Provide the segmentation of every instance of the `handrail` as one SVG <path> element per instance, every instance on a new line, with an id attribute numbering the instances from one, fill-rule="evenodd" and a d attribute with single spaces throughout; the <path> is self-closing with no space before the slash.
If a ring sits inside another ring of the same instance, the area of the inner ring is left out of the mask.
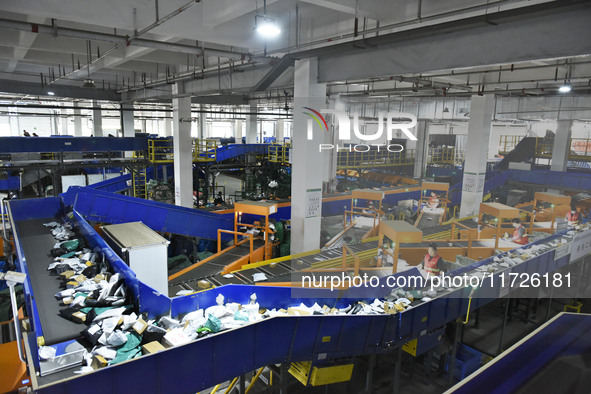
<path id="1" fill-rule="evenodd" d="M 221 252 L 221 233 L 225 233 L 234 234 L 234 238 L 235 246 L 240 245 L 249 241 L 245 240 L 237 241 L 238 235 L 248 236 L 250 243 L 250 257 L 252 262 L 252 258 L 254 250 L 254 235 L 249 233 L 244 233 L 236 231 L 228 230 L 218 229 L 217 237 L 218 247 L 218 253 Z"/>
<path id="2" fill-rule="evenodd" d="M 359 258 L 349 246 L 345 242 L 343 245 L 342 267 L 344 270 L 346 267 L 346 261 L 347 253 L 351 254 L 353 256 L 354 260 L 354 275 L 357 276 L 359 275 L 359 270 L 360 260 Z"/>

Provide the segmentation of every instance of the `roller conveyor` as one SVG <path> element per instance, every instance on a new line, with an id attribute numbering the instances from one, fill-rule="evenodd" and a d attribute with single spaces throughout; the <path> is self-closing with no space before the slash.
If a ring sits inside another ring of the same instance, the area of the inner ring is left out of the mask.
<path id="1" fill-rule="evenodd" d="M 221 273 L 225 266 L 229 265 L 237 260 L 246 256 L 250 253 L 250 244 L 246 242 L 230 249 L 177 277 L 169 282 L 169 296 L 174 297 L 180 290 L 191 290 L 195 291 L 199 290 L 197 283 L 199 280 L 214 276 Z M 253 249 L 256 251 L 264 246 L 264 242 L 258 238 L 253 241 Z"/>
<path id="2" fill-rule="evenodd" d="M 43 329 L 43 336 L 46 344 L 49 345 L 80 337 L 81 326 L 64 318 L 59 315 L 60 306 L 54 295 L 61 290 L 59 286 L 60 283 L 56 276 L 51 276 L 46 267 L 54 260 L 48 252 L 53 248 L 56 242 L 49 229 L 42 225 L 55 220 L 54 217 L 40 219 L 34 219 L 16 222 L 15 225 L 26 261 L 35 302 L 37 306 L 40 322 Z"/>
<path id="3" fill-rule="evenodd" d="M 433 213 L 423 212 L 420 219 L 419 224 L 418 222 L 417 228 L 422 229 L 436 227 L 440 226 L 439 225 L 439 221 L 441 217 L 442 214 L 437 214 Z"/>

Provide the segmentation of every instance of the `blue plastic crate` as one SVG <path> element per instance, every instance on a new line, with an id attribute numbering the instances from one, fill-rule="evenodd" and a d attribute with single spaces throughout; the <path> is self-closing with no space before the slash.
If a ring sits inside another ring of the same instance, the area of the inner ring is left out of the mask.
<path id="1" fill-rule="evenodd" d="M 482 353 L 465 345 L 460 342 L 456 354 L 456 363 L 454 373 L 454 378 L 459 381 L 476 371 L 481 365 Z M 445 371 L 448 372 L 451 364 L 451 357 L 448 353 Z"/>

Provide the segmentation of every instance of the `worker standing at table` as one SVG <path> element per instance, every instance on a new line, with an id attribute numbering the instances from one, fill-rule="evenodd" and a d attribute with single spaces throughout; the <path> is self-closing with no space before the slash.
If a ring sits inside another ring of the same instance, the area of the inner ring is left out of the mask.
<path id="1" fill-rule="evenodd" d="M 440 274 L 443 260 L 439 255 L 437 251 L 437 245 L 434 243 L 429 244 L 427 255 L 424 256 L 424 260 L 421 264 L 423 269 L 431 276 L 436 276 Z"/>
<path id="2" fill-rule="evenodd" d="M 514 228 L 514 231 L 511 240 L 516 243 L 522 245 L 529 243 L 529 239 L 525 228 L 520 222 L 521 221 L 517 218 L 513 218 L 515 219 L 512 219 L 512 224 Z"/>
<path id="3" fill-rule="evenodd" d="M 580 213 L 577 211 L 576 206 L 572 205 L 570 210 L 566 215 L 566 221 L 567 219 L 569 225 L 576 225 L 580 223 L 581 217 Z"/>

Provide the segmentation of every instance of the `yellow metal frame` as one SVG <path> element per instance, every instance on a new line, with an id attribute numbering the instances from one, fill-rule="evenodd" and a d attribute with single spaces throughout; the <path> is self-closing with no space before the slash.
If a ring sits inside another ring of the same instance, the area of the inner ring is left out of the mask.
<path id="1" fill-rule="evenodd" d="M 153 163 L 168 163 L 173 162 L 173 143 L 172 139 L 148 139 L 148 160 Z"/>
<path id="2" fill-rule="evenodd" d="M 372 230 L 366 234 L 361 238 L 365 238 L 375 236 L 375 231 L 381 220 L 381 216 L 383 215 L 382 208 L 382 202 L 385 197 L 385 192 L 367 189 L 357 189 L 352 191 L 351 198 L 351 210 L 345 210 L 344 215 L 344 228 L 347 228 L 348 223 L 353 223 L 353 215 L 360 215 L 369 217 L 373 217 L 374 220 Z M 379 205 L 376 213 L 368 213 L 362 212 L 367 209 L 367 207 L 360 207 L 356 206 L 357 200 L 375 201 L 379 201 Z M 349 222 L 347 219 L 347 215 L 349 215 Z"/>
<path id="3" fill-rule="evenodd" d="M 442 206 L 444 214 L 440 216 L 439 225 L 443 222 L 447 209 L 449 189 L 449 184 L 441 182 L 423 182 L 421 185 L 421 196 L 419 200 L 418 209 L 419 214 L 415 223 L 416 227 L 420 221 L 424 206 L 428 204 L 431 195 L 426 195 L 426 191 L 445 191 L 445 197 L 437 196 Z"/>
<path id="4" fill-rule="evenodd" d="M 541 211 L 549 212 L 552 214 L 552 218 L 550 230 L 554 230 L 555 223 L 556 219 L 556 215 L 555 208 L 559 205 L 566 205 L 570 206 L 571 202 L 571 197 L 548 192 L 536 192 L 534 196 L 534 202 L 532 208 L 532 212 L 530 218 L 529 228 L 533 229 L 535 213 L 538 209 L 537 207 L 538 203 L 548 203 L 552 204 L 551 209 L 547 210 L 542 208 Z"/>
<path id="5" fill-rule="evenodd" d="M 488 225 L 493 228 L 496 228 L 496 232 L 495 243 L 494 248 L 497 249 L 500 237 L 503 230 L 502 225 L 503 224 L 502 219 L 509 219 L 518 218 L 520 214 L 519 209 L 502 204 L 498 203 L 481 203 L 479 213 L 479 223 L 484 224 L 482 219 L 484 214 L 490 215 L 497 219 L 497 226 Z"/>
<path id="6" fill-rule="evenodd" d="M 568 157 L 570 161 L 591 161 L 591 138 L 571 138 L 569 141 L 569 146 L 570 148 Z M 542 158 L 551 159 L 553 146 L 554 142 L 554 138 L 540 138 L 536 138 L 535 153 L 535 158 Z M 505 155 L 512 151 L 521 140 L 526 137 L 515 135 L 501 135 L 500 138 L 498 151 L 500 155 Z"/>
<path id="7" fill-rule="evenodd" d="M 217 161 L 217 141 L 214 139 L 193 139 L 193 162 L 212 162 Z"/>
<path id="8" fill-rule="evenodd" d="M 249 201 L 243 201 L 239 202 L 236 202 L 234 206 L 234 232 L 238 232 L 238 226 L 251 227 L 261 229 L 263 232 L 265 247 L 264 260 L 270 259 L 272 256 L 272 244 L 269 236 L 272 232 L 269 227 L 269 216 L 277 212 L 277 204 L 272 203 Z M 264 227 L 253 224 L 247 224 L 241 223 L 241 218 L 242 214 L 249 214 L 261 216 L 265 218 L 265 223 Z"/>
<path id="9" fill-rule="evenodd" d="M 465 155 L 465 151 L 460 149 L 453 148 L 447 147 L 432 147 L 429 149 L 428 160 L 428 164 L 440 164 L 459 165 L 464 162 Z"/>
<path id="10" fill-rule="evenodd" d="M 390 152 L 386 149 L 378 151 L 376 150 L 371 150 L 367 152 L 358 152 L 341 149 L 337 153 L 337 169 L 355 169 L 367 167 L 386 167 L 412 165 L 415 161 L 415 150 L 405 150 L 401 152 Z"/>
<path id="11" fill-rule="evenodd" d="M 132 171 L 131 176 L 132 184 L 133 196 L 139 198 L 147 199 L 146 173 L 146 169 L 145 168 L 141 169 L 137 169 Z"/>
<path id="12" fill-rule="evenodd" d="M 348 364 L 322 367 L 312 366 L 312 361 L 300 362 L 292 363 L 289 369 L 289 373 L 305 386 L 318 386 L 341 382 L 345 382 L 350 380 L 353 372 L 354 364 Z"/>
<path id="13" fill-rule="evenodd" d="M 273 144 L 269 145 L 268 150 L 268 161 L 278 163 L 289 163 L 290 158 L 289 157 L 291 147 L 291 143 L 287 143 L 285 144 Z"/>
<path id="14" fill-rule="evenodd" d="M 378 250 L 382 249 L 384 237 L 386 237 L 393 241 L 395 245 L 393 255 L 392 254 L 393 260 L 392 272 L 394 275 L 397 271 L 398 255 L 399 253 L 400 243 L 417 243 L 422 242 L 423 234 L 422 230 L 419 229 L 410 224 L 405 221 L 391 221 L 387 220 L 380 223 L 379 227 Z M 387 251 L 382 251 L 389 255 Z M 381 264 L 377 263 L 379 267 Z"/>

